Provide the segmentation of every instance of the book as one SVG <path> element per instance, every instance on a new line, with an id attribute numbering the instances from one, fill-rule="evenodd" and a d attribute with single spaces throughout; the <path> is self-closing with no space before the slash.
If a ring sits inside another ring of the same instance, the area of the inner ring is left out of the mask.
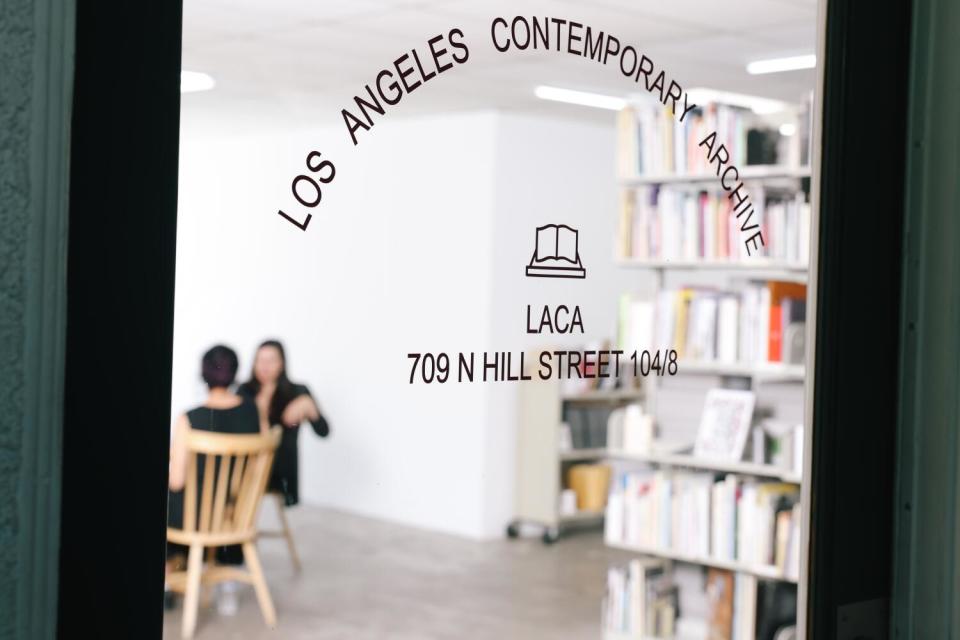
<path id="1" fill-rule="evenodd" d="M 624 527 L 624 515 L 625 511 L 624 504 L 624 490 L 615 488 L 608 497 L 605 509 L 604 530 L 604 539 L 607 544 L 619 544 L 625 542 Z"/>
<path id="2" fill-rule="evenodd" d="M 633 546 L 653 552 L 659 551 L 697 558 L 712 558 L 724 561 L 735 561 L 759 568 L 776 568 L 781 575 L 795 580 L 799 575 L 800 541 L 800 523 L 799 488 L 795 485 L 772 482 L 757 482 L 730 474 L 718 479 L 712 473 L 660 469 L 619 472 L 612 480 L 605 510 L 605 540 L 611 544 Z"/>
<path id="3" fill-rule="evenodd" d="M 604 630 L 638 638 L 649 636 L 665 637 L 672 634 L 677 606 L 677 590 L 673 585 L 669 562 L 654 558 L 634 558 L 625 566 L 610 566 L 607 572 L 607 586 L 603 604 L 602 622 Z"/>
<path id="4" fill-rule="evenodd" d="M 781 307 L 778 302 L 772 301 L 769 307 L 768 351 L 768 360 L 772 362 L 778 362 L 782 361 L 782 322 Z"/>
<path id="5" fill-rule="evenodd" d="M 716 337 L 716 356 L 718 361 L 726 363 L 735 363 L 738 359 L 738 337 L 739 299 L 736 295 L 726 293 L 721 295 L 718 307 Z"/>
<path id="6" fill-rule="evenodd" d="M 735 462 L 742 460 L 746 440 L 750 429 L 755 400 L 755 395 L 749 391 L 726 389 L 712 389 L 707 393 L 694 448 L 694 456 L 717 459 Z"/>
<path id="7" fill-rule="evenodd" d="M 620 334 L 619 347 L 628 354 L 635 350 L 639 352 L 644 350 L 653 351 L 657 349 L 655 338 L 656 306 L 652 300 L 628 294 L 620 297 Z"/>
<path id="8" fill-rule="evenodd" d="M 688 336 L 685 358 L 705 362 L 715 361 L 716 355 L 717 323 L 717 312 L 718 302 L 717 297 L 710 292 L 701 291 L 697 295 L 693 295 L 690 300 L 687 332 Z"/>
<path id="9" fill-rule="evenodd" d="M 756 350 L 755 361 L 766 362 L 770 360 L 770 326 L 772 293 L 769 286 L 764 286 L 759 289 L 759 300 L 757 309 L 754 312 L 757 318 L 756 327 L 757 334 L 756 341 Z"/>
<path id="10" fill-rule="evenodd" d="M 799 491 L 796 485 L 781 483 L 758 483 L 746 482 L 743 486 L 737 514 L 738 559 L 759 566 L 776 566 L 775 552 L 777 544 L 776 520 L 778 512 L 799 502 Z"/>
<path id="11" fill-rule="evenodd" d="M 789 510 L 785 509 L 777 512 L 775 518 L 775 541 L 776 545 L 774 555 L 774 565 L 785 575 L 790 540 L 792 533 L 792 521 L 793 513 L 792 506 Z"/>
<path id="12" fill-rule="evenodd" d="M 744 187 L 754 205 L 753 218 L 763 231 L 764 244 L 748 254 L 743 242 L 742 221 L 737 219 L 733 203 L 725 192 L 718 185 L 706 185 L 703 189 L 691 190 L 687 187 L 666 185 L 647 185 L 622 189 L 620 194 L 617 236 L 618 255 L 625 259 L 676 261 L 702 261 L 706 263 L 756 263 L 758 258 L 799 267 L 808 265 L 810 222 L 810 205 L 802 191 L 786 197 L 783 192 L 766 189 L 761 182 L 747 181 Z"/>
<path id="13" fill-rule="evenodd" d="M 586 421 L 586 417 L 579 407 L 567 406 L 564 411 L 563 420 L 569 427 L 572 449 L 576 450 L 588 448 L 589 444 L 588 427 Z"/>
<path id="14" fill-rule="evenodd" d="M 750 281 L 726 290 L 701 287 L 684 287 L 658 291 L 655 300 L 627 294 L 621 297 L 618 330 L 619 342 L 624 351 L 674 349 L 681 360 L 737 364 L 802 362 L 803 341 L 798 345 L 784 343 L 786 333 L 791 333 L 790 327 L 802 327 L 806 310 L 806 287 L 802 284 L 774 281 Z"/>
<path id="15" fill-rule="evenodd" d="M 694 290 L 689 288 L 680 289 L 674 299 L 675 310 L 674 315 L 675 325 L 672 333 L 674 337 L 674 341 L 673 345 L 678 354 L 679 359 L 685 357 L 687 349 L 688 335 L 688 323 L 690 303 L 694 296 Z"/>
<path id="16" fill-rule="evenodd" d="M 676 343 L 675 338 L 675 331 L 677 327 L 675 318 L 677 305 L 675 301 L 676 291 L 663 290 L 657 293 L 655 316 L 655 332 L 656 338 L 655 347 L 660 348 L 674 348 Z M 684 332 L 687 328 L 681 327 Z"/>
<path id="17" fill-rule="evenodd" d="M 732 572 L 710 567 L 707 578 L 707 595 L 709 611 L 707 640 L 732 640 L 732 625 L 734 601 L 734 577 Z"/>
<path id="18" fill-rule="evenodd" d="M 733 631 L 732 635 L 734 640 L 753 640 L 757 637 L 756 632 L 757 602 L 757 578 L 749 574 L 737 573 L 735 577 L 735 593 Z"/>
<path id="19" fill-rule="evenodd" d="M 708 160 L 698 144 L 709 132 L 716 132 L 718 144 L 722 143 L 729 153 L 731 163 L 742 166 L 747 163 L 747 131 L 754 125 L 755 116 L 749 109 L 717 103 L 706 103 L 695 108 L 680 122 L 669 107 L 658 104 L 634 104 L 620 111 L 617 117 L 618 172 L 625 178 L 640 174 L 707 173 L 710 169 Z"/>
<path id="20" fill-rule="evenodd" d="M 653 437 L 653 417 L 645 414 L 639 404 L 632 403 L 623 408 L 622 437 L 621 447 L 623 451 L 627 453 L 644 454 L 649 453 Z"/>
<path id="21" fill-rule="evenodd" d="M 790 324 L 804 322 L 806 303 L 806 286 L 799 283 L 771 281 L 766 284 L 769 290 L 769 327 L 768 360 L 772 362 L 783 362 L 783 333 Z"/>
<path id="22" fill-rule="evenodd" d="M 728 474 L 721 480 L 714 483 L 712 490 L 711 515 L 711 557 L 723 560 L 736 560 L 736 507 L 739 484 L 738 478 L 732 474 Z"/>

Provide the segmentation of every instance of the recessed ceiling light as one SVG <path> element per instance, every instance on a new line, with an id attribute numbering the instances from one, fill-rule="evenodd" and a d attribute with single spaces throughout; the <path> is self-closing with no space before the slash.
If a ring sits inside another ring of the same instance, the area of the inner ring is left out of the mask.
<path id="1" fill-rule="evenodd" d="M 772 73 L 796 70 L 814 68 L 816 64 L 816 56 L 812 54 L 798 56 L 760 60 L 748 63 L 746 68 L 747 72 L 753 75 Z"/>
<path id="2" fill-rule="evenodd" d="M 789 107 L 785 102 L 756 96 L 722 91 L 706 88 L 691 88 L 687 92 L 691 102 L 701 105 L 712 103 L 717 103 L 747 108 L 758 114 L 768 114 L 777 113 L 785 110 Z"/>
<path id="3" fill-rule="evenodd" d="M 214 88 L 216 83 L 212 76 L 201 72 L 183 70 L 181 73 L 181 80 L 180 87 L 181 93 L 186 93 L 204 91 Z"/>
<path id="4" fill-rule="evenodd" d="M 542 99 L 611 110 L 619 110 L 624 108 L 628 102 L 623 98 L 573 90 L 541 85 L 536 87 L 534 92 L 537 97 Z"/>
<path id="5" fill-rule="evenodd" d="M 779 126 L 779 133 L 786 137 L 793 136 L 796 132 L 796 125 L 792 123 L 784 123 Z"/>

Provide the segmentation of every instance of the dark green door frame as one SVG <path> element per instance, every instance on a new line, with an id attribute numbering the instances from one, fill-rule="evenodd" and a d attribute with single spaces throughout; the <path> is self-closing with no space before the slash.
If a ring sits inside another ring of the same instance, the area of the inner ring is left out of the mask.
<path id="1" fill-rule="evenodd" d="M 114 0 L 80 3 L 76 20 L 76 74 L 71 155 L 68 308 L 63 316 L 63 217 L 68 101 L 56 96 L 70 87 L 70 4 L 36 1 L 37 49 L 30 87 L 39 98 L 30 105 L 30 214 L 44 220 L 31 228 L 28 246 L 31 283 L 45 283 L 28 294 L 24 315 L 24 422 L 8 432 L 23 435 L 18 510 L 15 638 L 52 638 L 54 606 L 61 639 L 93 630 L 102 638 L 159 638 L 172 336 L 181 14 L 180 2 L 136 3 Z M 895 586 L 894 625 L 901 637 L 941 637 L 958 626 L 955 588 L 957 405 L 957 242 L 956 210 L 957 86 L 945 101 L 935 91 L 957 40 L 957 4 L 948 0 L 916 0 L 907 240 L 902 244 L 904 155 L 910 4 L 894 1 L 830 0 L 827 11 L 819 272 L 808 631 L 816 639 L 837 637 L 844 610 L 886 603 Z M 61 523 L 56 508 L 60 376 L 65 318 L 67 326 Z M 899 501 L 892 501 L 897 415 L 901 420 Z M 58 602 L 53 560 L 59 523 L 62 527 Z M 894 504 L 900 508 L 895 571 L 891 567 Z M 923 494 L 932 483 L 949 489 L 946 503 Z M 900 307 L 901 252 L 905 307 Z M 954 412 L 934 415 L 935 408 L 949 406 Z"/>
<path id="2" fill-rule="evenodd" d="M 887 636 L 892 583 L 893 492 L 898 401 L 898 363 L 901 303 L 900 290 L 909 48 L 910 1 L 827 0 L 826 21 L 820 177 L 815 353 L 813 393 L 807 616 L 807 635 L 817 640 L 867 638 L 879 640 Z"/>
<path id="3" fill-rule="evenodd" d="M 960 228 L 960 8 L 956 0 L 914 0 L 905 232 L 900 397 L 900 435 L 898 446 L 897 525 L 895 536 L 894 594 L 893 623 L 896 638 L 956 638 L 960 632 L 960 468 Z"/>

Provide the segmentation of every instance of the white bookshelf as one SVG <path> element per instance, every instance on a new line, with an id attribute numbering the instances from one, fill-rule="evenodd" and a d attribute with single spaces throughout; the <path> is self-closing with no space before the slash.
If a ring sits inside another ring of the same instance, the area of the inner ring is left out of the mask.
<path id="1" fill-rule="evenodd" d="M 563 470 L 572 463 L 605 460 L 608 456 L 608 449 L 604 446 L 560 451 L 560 432 L 565 406 L 581 404 L 621 406 L 644 398 L 643 389 L 627 389 L 591 390 L 578 393 L 565 392 L 559 379 L 545 380 L 533 379 L 520 384 L 520 417 L 517 436 L 514 519 L 507 525 L 507 535 L 512 538 L 518 536 L 522 525 L 532 524 L 543 528 L 543 542 L 548 543 L 556 542 L 565 527 L 602 523 L 604 516 L 603 511 L 579 511 L 568 515 L 560 512 L 560 495 L 563 488 Z M 531 357 L 528 362 L 535 362 L 537 358 Z"/>
<path id="2" fill-rule="evenodd" d="M 602 521 L 604 517 L 604 513 L 601 511 L 592 511 L 583 510 L 570 514 L 559 514 L 559 522 L 568 524 L 577 523 L 589 523 Z"/>
<path id="3" fill-rule="evenodd" d="M 668 638 L 659 636 L 655 636 L 644 634 L 640 635 L 615 631 L 605 630 L 602 635 L 603 640 L 703 640 L 703 635 L 675 635 Z M 699 622 L 706 628 L 706 622 Z"/>
<path id="4" fill-rule="evenodd" d="M 659 466 L 675 467 L 734 474 L 753 477 L 773 479 L 799 485 L 802 477 L 793 470 L 768 464 L 760 464 L 748 462 L 732 462 L 702 458 L 687 454 L 655 453 L 646 453 L 642 454 L 608 449 L 607 456 L 612 459 L 642 463 Z"/>
<path id="5" fill-rule="evenodd" d="M 657 636 L 645 634 L 634 634 L 616 631 L 604 630 L 602 640 L 703 640 L 703 634 L 695 634 L 675 635 L 668 637 Z M 703 626 L 703 628 L 707 628 L 706 621 L 697 620 L 698 624 Z"/>
<path id="6" fill-rule="evenodd" d="M 639 554 L 658 557 L 684 563 L 717 568 L 735 572 L 744 573 L 763 579 L 797 583 L 797 579 L 787 575 L 775 566 L 754 565 L 733 560 L 728 560 L 699 555 L 690 555 L 668 549 L 616 542 L 607 540 L 607 546 Z"/>
<path id="7" fill-rule="evenodd" d="M 605 630 L 603 633 L 603 640 L 668 640 L 660 637 L 647 635 L 639 635 L 621 632 Z M 687 639 L 681 638 L 671 638 L 670 640 L 703 640 L 698 638 L 697 639 L 691 638 Z"/>
<path id="8" fill-rule="evenodd" d="M 803 382 L 805 374 L 804 365 L 796 364 L 761 362 L 759 363 L 746 363 L 710 361 L 678 360 L 677 365 L 677 374 L 726 376 L 731 377 L 742 377 L 765 382 Z"/>
<path id="9" fill-rule="evenodd" d="M 809 278 L 808 264 L 763 257 L 715 259 L 673 259 L 628 257 L 618 254 L 613 258 L 620 268 L 651 273 L 655 279 L 653 300 L 668 282 L 688 274 L 710 274 L 713 281 L 779 281 L 806 284 Z M 748 462 L 732 462 L 700 458 L 691 454 L 656 450 L 643 454 L 609 449 L 606 455 L 619 466 L 635 464 L 658 467 L 695 470 L 792 484 L 799 490 L 802 484 L 802 474 L 791 468 Z M 757 392 L 767 383 L 790 383 L 775 390 L 779 394 L 803 393 L 804 365 L 791 363 L 694 361 L 680 359 L 673 379 L 685 376 L 713 376 L 724 379 L 724 386 L 745 387 Z M 672 549 L 621 542 L 616 534 L 605 543 L 610 547 L 636 554 L 661 558 L 688 565 L 716 568 L 755 578 L 796 584 L 798 578 L 786 575 L 778 567 L 679 552 Z M 738 181 L 759 182 L 772 191 L 799 192 L 811 174 L 810 166 L 799 166 L 799 156 L 791 156 L 787 164 L 738 166 Z M 656 185 L 669 186 L 679 191 L 696 190 L 721 191 L 720 177 L 708 169 L 702 173 L 656 173 L 640 175 L 618 175 L 618 186 L 622 191 Z M 644 410 L 654 416 L 658 429 L 664 429 L 661 419 L 666 418 L 658 406 L 658 396 L 668 391 L 665 387 L 666 377 L 652 376 L 645 381 Z M 625 167 L 621 161 L 639 150 L 630 146 L 637 138 L 631 131 L 624 135 L 618 130 L 618 167 Z M 670 393 L 675 394 L 689 388 L 689 403 L 703 403 L 699 382 L 671 385 Z M 642 636 L 605 631 L 604 640 L 636 640 Z M 661 431 L 660 438 L 676 437 Z M 618 236 L 614 246 L 625 246 Z"/>
<path id="10" fill-rule="evenodd" d="M 608 449 L 604 448 L 584 448 L 580 449 L 573 449 L 559 452 L 559 458 L 563 461 L 583 461 L 604 458 L 608 456 Z"/>
<path id="11" fill-rule="evenodd" d="M 576 393 L 561 393 L 562 400 L 572 402 L 618 402 L 636 400 L 642 399 L 644 393 L 639 389 L 631 389 L 627 390 L 619 389 L 611 390 L 592 390 Z"/>
<path id="12" fill-rule="evenodd" d="M 679 260 L 657 259 L 620 258 L 616 260 L 619 266 L 626 268 L 665 271 L 705 271 L 763 280 L 775 280 L 804 283 L 808 281 L 808 269 L 806 264 L 798 264 L 759 259 L 744 261 L 720 260 Z"/>
<path id="13" fill-rule="evenodd" d="M 720 179 L 715 173 L 708 172 L 699 174 L 673 173 L 663 174 L 626 176 L 620 178 L 620 183 L 625 186 L 636 186 L 666 184 L 674 184 L 678 185 L 691 184 L 717 183 Z M 739 181 L 757 181 L 810 178 L 811 174 L 809 167 L 793 167 L 785 165 L 748 165 L 739 169 Z"/>

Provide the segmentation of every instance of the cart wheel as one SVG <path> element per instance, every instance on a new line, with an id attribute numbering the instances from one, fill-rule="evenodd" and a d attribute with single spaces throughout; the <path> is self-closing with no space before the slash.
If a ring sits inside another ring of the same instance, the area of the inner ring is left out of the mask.
<path id="1" fill-rule="evenodd" d="M 559 540 L 559 529 L 555 527 L 549 527 L 543 532 L 542 540 L 545 545 L 551 545 Z"/>
<path id="2" fill-rule="evenodd" d="M 506 534 L 508 538 L 513 539 L 517 538 L 519 535 L 519 528 L 517 523 L 512 522 L 507 525 L 506 530 Z"/>

